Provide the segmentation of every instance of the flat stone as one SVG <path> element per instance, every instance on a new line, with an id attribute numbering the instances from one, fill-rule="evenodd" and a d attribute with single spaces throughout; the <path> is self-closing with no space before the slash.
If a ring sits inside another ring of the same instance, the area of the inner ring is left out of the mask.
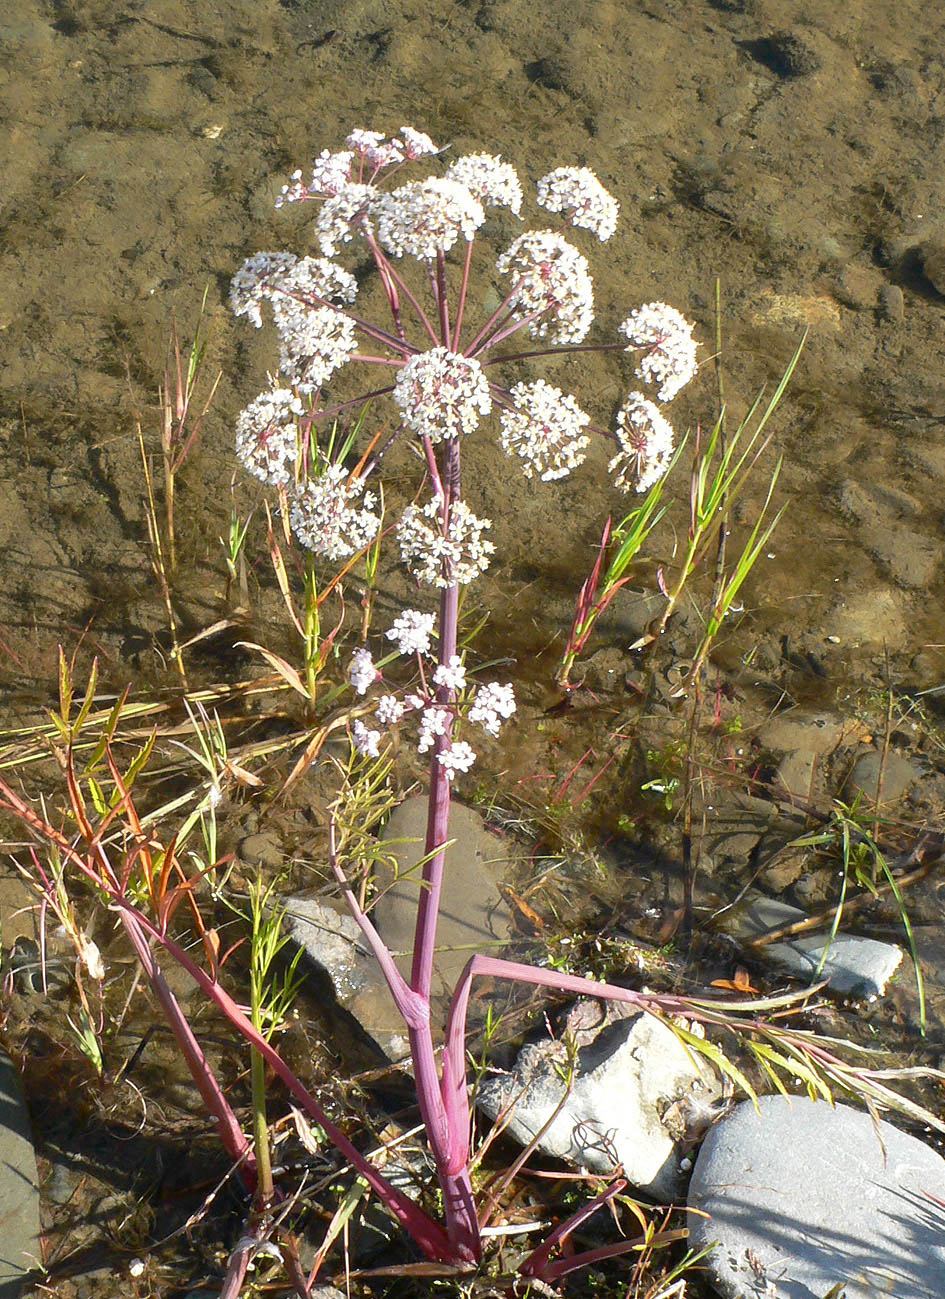
<path id="1" fill-rule="evenodd" d="M 0 1049 L 0 1299 L 16 1299 L 27 1274 L 41 1263 L 41 1255 L 38 1178 L 29 1116 L 23 1096 L 18 1072 L 7 1054 Z"/>
<path id="2" fill-rule="evenodd" d="M 389 1059 L 399 1062 L 410 1053 L 404 1024 L 382 973 L 355 920 L 343 907 L 319 898 L 296 896 L 285 900 L 284 926 L 291 939 L 303 947 L 308 957 L 329 979 L 335 999 L 342 1008 L 353 1017 Z"/>
<path id="3" fill-rule="evenodd" d="M 846 785 L 845 795 L 850 802 L 858 792 L 872 804 L 876 803 L 880 774 L 882 770 L 882 803 L 884 807 L 897 802 L 905 795 L 920 773 L 915 764 L 908 758 L 891 749 L 886 755 L 884 764 L 881 752 L 868 748 L 857 758 Z"/>
<path id="4" fill-rule="evenodd" d="M 827 956 L 817 978 L 825 980 L 833 990 L 842 994 L 871 1000 L 883 995 L 887 983 L 902 961 L 903 951 L 896 945 L 856 935 L 840 933 L 827 945 L 822 934 L 798 936 L 755 949 L 758 955 L 773 962 L 790 973 L 803 978 L 812 978 L 827 946 Z M 739 906 L 734 922 L 739 937 L 753 937 L 805 919 L 807 912 L 757 893 L 749 893 L 743 906 Z"/>
<path id="5" fill-rule="evenodd" d="M 486 829 L 482 818 L 475 810 L 454 801 L 450 810 L 449 838 L 455 841 L 446 854 L 434 964 L 433 996 L 448 998 L 469 958 L 476 953 L 499 956 L 507 943 L 511 927 L 508 909 L 498 888 L 508 858 L 503 840 Z M 416 796 L 397 806 L 384 829 L 384 844 L 396 861 L 396 875 L 377 871 L 375 880 L 380 896 L 372 914 L 380 934 L 391 951 L 399 955 L 402 972 L 408 976 L 422 879 L 418 863 L 425 857 L 427 797 Z"/>
<path id="6" fill-rule="evenodd" d="M 728 1117 L 709 1130 L 698 1156 L 688 1193 L 690 1246 L 697 1250 L 716 1244 L 707 1262 L 716 1288 L 728 1299 L 821 1299 L 838 1286 L 847 1299 L 942 1299 L 945 1287 L 945 1211 L 928 1197 L 945 1197 L 945 1161 L 931 1147 L 891 1125 L 847 1106 L 776 1095 L 759 1098 L 760 1116 L 750 1101 L 739 1103 Z"/>
<path id="7" fill-rule="evenodd" d="M 654 1017 L 614 1003 L 605 1009 L 596 1001 L 580 1001 L 569 1013 L 562 1034 L 523 1047 L 510 1074 L 486 1079 L 477 1092 L 477 1105 L 494 1121 L 501 1115 L 505 1133 L 524 1146 L 538 1136 L 537 1147 L 543 1154 L 609 1176 L 619 1163 L 630 1183 L 660 1199 L 673 1199 L 680 1190 L 679 1158 L 690 1112 L 704 1113 L 721 1094 L 720 1082 L 711 1066 L 677 1038 L 669 1027 Z M 576 1049 L 571 1087 L 568 1091 L 568 1036 Z"/>

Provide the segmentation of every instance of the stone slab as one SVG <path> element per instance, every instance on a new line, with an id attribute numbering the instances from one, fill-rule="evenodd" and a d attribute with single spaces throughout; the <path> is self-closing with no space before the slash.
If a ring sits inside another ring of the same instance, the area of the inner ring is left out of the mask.
<path id="1" fill-rule="evenodd" d="M 945 1198 L 945 1161 L 935 1150 L 894 1126 L 848 1106 L 775 1095 L 760 1098 L 760 1115 L 747 1100 L 709 1131 L 699 1153 L 689 1189 L 690 1243 L 696 1250 L 717 1242 L 708 1264 L 718 1291 L 728 1299 L 822 1299 L 837 1285 L 844 1286 L 845 1299 L 941 1299 L 945 1293 L 945 1210 L 928 1197 Z"/>

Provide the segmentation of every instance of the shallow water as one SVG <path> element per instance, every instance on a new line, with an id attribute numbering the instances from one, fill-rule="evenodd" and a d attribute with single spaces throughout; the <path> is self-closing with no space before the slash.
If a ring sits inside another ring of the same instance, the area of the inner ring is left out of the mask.
<path id="1" fill-rule="evenodd" d="M 304 221 L 271 205 L 286 176 L 358 125 L 392 131 L 408 121 L 458 152 L 500 152 L 532 180 L 565 162 L 590 165 L 621 202 L 621 222 L 611 243 L 591 250 L 601 336 L 639 302 L 663 297 L 696 321 L 704 370 L 672 407 L 678 430 L 715 417 L 714 280 L 721 279 L 726 401 L 737 419 L 762 385 L 775 383 L 806 328 L 807 342 L 762 469 L 784 456 L 779 496 L 790 508 L 743 593 L 746 610 L 721 636 L 716 661 L 730 674 L 755 665 L 742 708 L 749 725 L 782 689 L 801 704 L 853 709 L 878 686 L 888 651 L 895 685 L 925 691 L 943 683 L 942 492 L 945 481 L 945 284 L 935 256 L 945 245 L 940 209 L 945 122 L 945 21 L 926 5 L 797 6 L 748 0 L 563 3 L 329 0 L 325 3 L 126 4 L 8 1 L 0 27 L 0 100 L 8 127 L 0 215 L 0 720 L 12 725 L 48 700 L 58 641 L 100 654 L 113 684 L 160 682 L 165 611 L 150 568 L 136 423 L 156 451 L 156 392 L 175 312 L 187 337 L 207 284 L 211 308 L 223 303 L 231 272 L 256 249 L 305 246 Z M 610 652 L 596 680 L 607 707 L 544 721 L 557 650 L 606 513 L 622 506 L 605 482 L 602 450 L 561 486 L 526 484 L 481 441 L 466 452 L 466 480 L 472 507 L 494 518 L 498 560 L 482 596 L 499 653 L 540 658 L 520 670 L 528 684 L 525 726 L 500 755 L 512 775 L 569 767 L 590 744 L 601 751 L 631 700 L 622 687 L 632 618 L 620 601 L 591 648 Z M 229 521 L 233 420 L 264 383 L 272 342 L 221 311 L 210 355 L 224 375 L 207 426 L 179 481 L 178 616 L 190 635 L 222 613 L 219 537 Z M 616 361 L 585 358 L 569 364 L 566 382 L 607 420 L 631 378 Z M 622 756 L 599 791 L 613 803 L 634 798 L 640 771 Z M 685 529 L 685 485 L 677 480 L 672 524 Z M 260 495 L 239 476 L 234 496 L 245 511 Z M 225 653 L 203 667 L 209 677 L 234 670 Z M 764 487 L 761 477 L 744 501 L 748 521 Z M 673 532 L 666 529 L 658 559 L 670 558 Z M 692 650 L 684 627 L 674 652 Z"/>

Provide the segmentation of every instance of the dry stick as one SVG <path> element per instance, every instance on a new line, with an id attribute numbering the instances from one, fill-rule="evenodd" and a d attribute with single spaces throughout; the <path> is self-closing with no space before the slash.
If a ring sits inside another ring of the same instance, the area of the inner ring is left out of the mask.
<path id="1" fill-rule="evenodd" d="M 869 903 L 894 891 L 894 888 L 902 889 L 920 881 L 928 875 L 937 863 L 936 859 L 917 867 L 912 871 L 867 891 L 844 903 L 844 913 L 861 909 Z M 786 937 L 805 932 L 833 919 L 836 913 L 836 908 L 827 908 L 799 920 L 768 931 L 752 939 L 744 940 L 744 945 L 753 948 L 759 948 Z"/>

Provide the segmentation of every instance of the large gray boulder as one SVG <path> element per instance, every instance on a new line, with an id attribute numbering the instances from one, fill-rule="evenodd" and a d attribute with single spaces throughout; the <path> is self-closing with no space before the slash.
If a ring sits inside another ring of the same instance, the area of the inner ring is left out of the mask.
<path id="1" fill-rule="evenodd" d="M 945 1198 L 945 1160 L 932 1148 L 895 1127 L 848 1106 L 775 1095 L 760 1098 L 760 1115 L 749 1100 L 739 1104 L 728 1117 L 710 1130 L 699 1153 L 689 1189 L 690 1243 L 696 1250 L 716 1243 L 707 1263 L 718 1291 L 728 1299 L 822 1299 L 840 1284 L 847 1299 L 941 1299 L 945 1293 L 945 1210 L 928 1197 Z"/>

